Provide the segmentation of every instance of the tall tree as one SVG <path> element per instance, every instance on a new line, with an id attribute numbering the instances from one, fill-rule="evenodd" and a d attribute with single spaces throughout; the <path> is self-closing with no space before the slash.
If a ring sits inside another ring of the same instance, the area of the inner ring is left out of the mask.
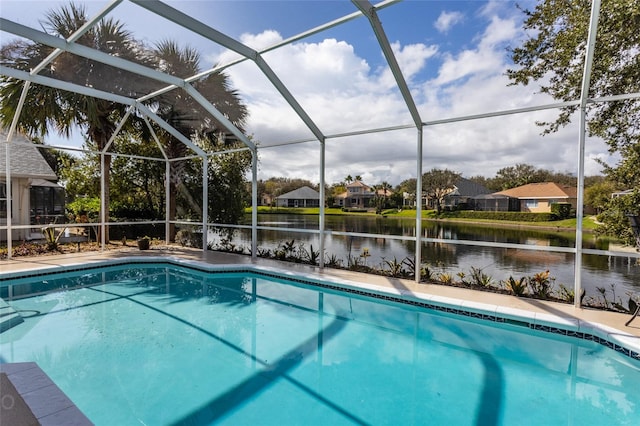
<path id="1" fill-rule="evenodd" d="M 181 89 L 175 89 L 160 96 L 156 101 L 158 115 L 170 124 L 187 138 L 200 141 L 204 146 L 219 150 L 224 146 L 230 146 L 238 143 L 218 121 L 190 96 Z M 217 71 L 191 83 L 206 99 L 220 111 L 237 127 L 242 131 L 247 117 L 247 107 L 242 103 L 236 90 L 232 89 L 227 74 Z M 180 47 L 176 41 L 165 40 L 158 43 L 152 53 L 157 70 L 182 78 L 190 77 L 201 72 L 201 56 L 197 50 L 189 46 Z M 196 163 L 192 161 L 182 160 L 170 162 L 170 184 L 169 217 L 172 221 L 176 219 L 178 201 L 193 202 L 193 195 L 185 191 L 194 186 L 185 182 L 185 177 L 193 174 Z M 185 157 L 189 153 L 189 148 L 171 134 L 163 131 L 158 131 L 168 156 L 175 158 Z M 175 237 L 175 226 L 170 226 L 170 240 Z M 219 216 L 231 220 L 230 216 L 214 214 L 212 218 Z M 227 208 L 222 205 L 217 205 L 219 212 Z M 215 198 L 210 198 L 210 202 L 215 202 Z M 241 188 L 232 188 L 238 192 Z M 230 157 L 238 159 L 238 155 Z M 197 210 L 194 205 L 193 213 Z M 244 171 L 245 167 L 238 167 Z"/>
<path id="2" fill-rule="evenodd" d="M 164 185 L 165 167 L 164 161 L 145 160 L 122 156 L 114 157 L 112 165 L 111 202 L 110 208 L 113 215 L 121 219 L 163 219 L 165 208 L 165 189 Z M 117 147 L 118 153 L 122 154 L 162 159 L 159 149 L 154 141 L 145 140 L 146 135 L 129 132 L 118 136 L 114 143 Z"/>
<path id="3" fill-rule="evenodd" d="M 32 85 L 28 92 L 19 123 L 21 129 L 31 135 L 43 137 L 53 128 L 63 135 L 69 135 L 74 125 L 82 128 L 95 149 L 102 150 L 115 131 L 116 124 L 125 113 L 125 106 L 114 102 L 40 86 Z M 136 97 L 147 88 L 139 76 L 113 67 L 63 52 L 41 71 L 42 75 L 91 87 L 130 97 Z M 142 63 L 144 59 L 140 45 L 122 23 L 112 19 L 103 19 L 79 38 L 78 43 L 131 61 Z M 43 30 L 52 35 L 67 39 L 88 21 L 85 6 L 71 3 L 47 12 L 42 23 Z M 54 49 L 38 43 L 19 40 L 1 46 L 1 60 L 8 65 L 26 72 L 38 66 Z M 7 77 L 0 77 L 0 120 L 5 127 L 13 120 L 22 90 L 25 82 Z M 109 184 L 111 156 L 105 155 L 103 169 L 106 183 L 105 205 L 109 206 Z M 107 208 L 105 215 L 107 222 L 109 217 Z M 108 241 L 108 232 L 105 236 Z"/>
<path id="4" fill-rule="evenodd" d="M 395 191 L 396 194 L 401 194 L 402 198 L 406 192 L 408 199 L 409 205 L 413 206 L 416 200 L 417 179 L 411 178 L 403 181 L 398 185 L 396 186 Z M 402 200 L 399 205 L 403 204 L 404 200 Z"/>
<path id="5" fill-rule="evenodd" d="M 493 185 L 499 187 L 500 190 L 504 190 L 532 183 L 541 182 L 545 180 L 545 173 L 542 173 L 533 166 L 531 165 L 521 163 L 514 166 L 505 167 L 499 170 L 498 171 L 494 180 Z"/>
<path id="6" fill-rule="evenodd" d="M 597 214 L 602 213 L 606 208 L 612 197 L 612 195 L 616 190 L 615 185 L 610 181 L 605 181 L 593 185 L 588 188 L 586 188 L 584 197 L 585 205 L 590 206 L 595 210 Z"/>
<path id="7" fill-rule="evenodd" d="M 639 249 L 638 240 L 640 236 L 634 235 L 629 216 L 633 216 L 640 217 L 640 143 L 635 145 L 631 145 L 624 148 L 625 153 L 615 167 L 605 167 L 606 173 L 618 188 L 627 188 L 631 191 L 625 195 L 616 197 L 611 197 L 607 203 L 604 212 L 598 216 L 603 223 L 598 231 L 599 233 L 616 236 L 622 240 L 628 245 L 635 246 Z"/>
<path id="8" fill-rule="evenodd" d="M 453 190 L 457 181 L 461 178 L 461 174 L 447 169 L 443 170 L 434 168 L 430 171 L 423 174 L 422 179 L 423 190 L 426 194 L 427 198 L 433 200 L 436 208 L 437 214 L 441 214 L 444 197 Z"/>
<path id="9" fill-rule="evenodd" d="M 258 183 L 260 191 L 260 184 L 263 184 L 263 192 L 273 198 L 304 186 L 307 186 L 316 190 L 319 190 L 319 186 L 306 179 L 298 178 L 276 177 L 272 177 L 264 181 L 259 181 Z"/>
<path id="10" fill-rule="evenodd" d="M 590 12 L 592 1 L 582 1 L 540 0 L 533 10 L 524 10 L 526 18 L 523 26 L 531 34 L 521 45 L 512 50 L 512 57 L 516 67 L 507 73 L 513 84 L 526 85 L 534 81 L 540 82 L 542 93 L 548 93 L 556 99 L 564 101 L 579 99 L 586 49 Z M 601 6 L 588 97 L 593 98 L 640 92 L 640 3 L 636 0 L 603 0 Z M 627 167 L 640 147 L 640 100 L 633 98 L 608 102 L 589 103 L 587 111 L 588 129 L 590 135 L 603 138 L 609 146 L 610 152 L 619 154 L 623 159 L 619 164 L 605 169 L 613 181 L 618 181 L 619 168 L 631 174 L 623 180 L 636 185 L 640 179 L 640 167 Z M 555 122 L 544 123 L 545 133 L 552 132 L 569 123 L 572 115 L 579 106 L 563 107 Z M 623 225 L 619 224 L 608 228 L 616 229 Z M 610 215 L 618 220 L 620 215 Z"/>

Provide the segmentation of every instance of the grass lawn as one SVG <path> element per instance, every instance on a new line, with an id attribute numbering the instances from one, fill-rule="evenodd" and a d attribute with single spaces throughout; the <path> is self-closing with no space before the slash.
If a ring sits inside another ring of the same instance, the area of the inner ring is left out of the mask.
<path id="1" fill-rule="evenodd" d="M 554 227 L 552 228 L 572 229 L 576 229 L 577 220 L 576 218 L 553 221 L 540 222 L 520 221 L 495 220 L 485 219 L 454 218 L 450 218 L 446 219 L 440 219 L 447 221 L 458 222 L 495 224 L 510 225 L 533 227 L 547 228 Z M 583 218 L 582 227 L 584 231 L 592 231 L 596 229 L 597 225 L 594 216 L 588 216 Z M 431 219 L 436 219 L 434 214 Z"/>
<path id="2" fill-rule="evenodd" d="M 441 220 L 456 222 L 461 222 L 487 224 L 496 224 L 550 228 L 549 227 L 568 229 L 575 229 L 576 225 L 576 218 L 555 221 L 539 222 L 498 220 L 484 219 L 458 218 L 448 218 L 444 219 L 438 218 L 434 210 L 422 210 L 422 219 Z M 325 215 L 360 216 L 384 216 L 391 218 L 398 218 L 415 219 L 416 210 L 408 209 L 399 211 L 395 209 L 385 210 L 379 215 L 374 212 L 345 212 L 338 208 L 325 208 Z M 315 215 L 319 215 L 319 208 L 292 208 L 278 207 L 258 206 L 258 214 L 286 214 Z M 591 231 L 598 227 L 594 217 L 588 216 L 583 219 L 582 227 L 584 231 Z M 244 213 L 251 214 L 251 208 L 246 208 Z"/>

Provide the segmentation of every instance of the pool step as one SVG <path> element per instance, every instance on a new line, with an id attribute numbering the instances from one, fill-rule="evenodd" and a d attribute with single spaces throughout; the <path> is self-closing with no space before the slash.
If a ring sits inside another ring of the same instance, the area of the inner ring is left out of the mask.
<path id="1" fill-rule="evenodd" d="M 17 312 L 8 304 L 4 300 L 0 298 L 0 333 L 13 327 L 23 322 L 24 320 L 21 315 Z"/>

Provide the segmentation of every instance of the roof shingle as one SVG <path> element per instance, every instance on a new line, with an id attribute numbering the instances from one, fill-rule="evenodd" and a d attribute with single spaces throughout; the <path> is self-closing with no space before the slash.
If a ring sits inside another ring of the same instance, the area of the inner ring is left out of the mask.
<path id="1" fill-rule="evenodd" d="M 570 186 L 562 185 L 552 182 L 543 182 L 541 183 L 532 183 L 518 187 L 498 192 L 496 194 L 506 195 L 511 197 L 528 199 L 563 198 L 576 198 L 577 194 L 577 188 Z"/>
<path id="2" fill-rule="evenodd" d="M 10 171 L 12 176 L 18 178 L 28 177 L 49 180 L 57 180 L 57 176 L 42 156 L 35 145 L 22 134 L 16 133 L 13 138 L 10 147 L 11 166 Z M 6 129 L 0 128 L 0 141 L 5 142 L 5 146 L 0 147 L 0 176 L 6 177 L 6 142 L 8 133 Z"/>

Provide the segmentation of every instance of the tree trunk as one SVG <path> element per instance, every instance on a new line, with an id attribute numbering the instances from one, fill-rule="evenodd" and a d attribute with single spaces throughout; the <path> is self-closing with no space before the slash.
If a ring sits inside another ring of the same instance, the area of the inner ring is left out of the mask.
<path id="1" fill-rule="evenodd" d="M 173 222 L 176 218 L 177 208 L 177 200 L 176 202 L 177 194 L 177 184 L 173 176 L 169 180 L 169 220 Z M 170 223 L 169 228 L 169 241 L 175 241 L 176 227 L 174 223 Z"/>
<path id="2" fill-rule="evenodd" d="M 90 139 L 94 141 L 99 151 L 103 151 L 107 144 L 113 133 L 113 126 L 109 121 L 107 115 L 103 115 L 98 119 L 96 124 L 89 127 L 87 135 Z M 106 153 L 103 157 L 102 168 L 101 172 L 103 175 L 105 184 L 104 187 L 104 199 L 102 204 L 101 202 L 100 216 L 102 219 L 102 206 L 105 205 L 104 219 L 105 223 L 109 223 L 110 191 L 110 176 L 111 156 Z M 109 229 L 108 225 L 105 225 L 105 242 L 109 244 Z M 108 110 L 110 104 L 105 105 L 99 104 L 103 110 Z M 98 237 L 98 241 L 100 241 L 101 237 Z"/>
<path id="3" fill-rule="evenodd" d="M 103 171 L 105 184 L 104 198 L 104 202 L 102 205 L 106 206 L 104 214 L 105 223 L 108 223 L 110 219 L 109 211 L 110 203 L 109 189 L 110 187 L 110 175 L 111 155 L 104 155 Z M 109 244 L 109 226 L 105 224 L 105 242 Z M 102 218 L 102 211 L 101 216 Z"/>

